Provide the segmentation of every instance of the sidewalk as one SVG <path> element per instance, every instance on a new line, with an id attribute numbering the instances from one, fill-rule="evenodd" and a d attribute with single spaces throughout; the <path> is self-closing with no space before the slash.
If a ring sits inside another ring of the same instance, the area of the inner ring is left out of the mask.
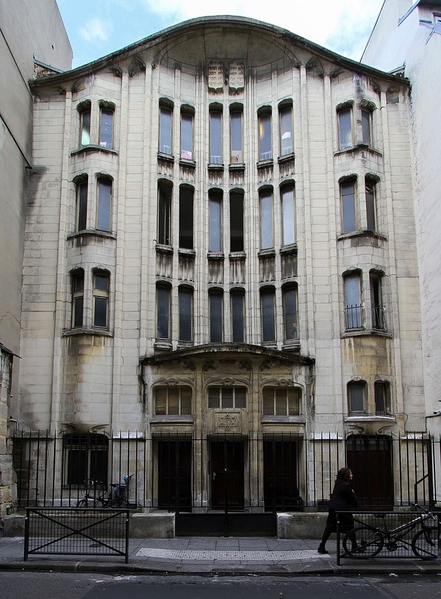
<path id="1" fill-rule="evenodd" d="M 291 575 L 336 575 L 411 574 L 440 573 L 440 559 L 428 561 L 410 558 L 406 559 L 378 558 L 359 560 L 344 558 L 337 567 L 336 541 L 328 541 L 329 555 L 319 555 L 317 551 L 318 541 L 268 538 L 216 538 L 130 539 L 129 564 L 124 564 L 124 557 L 116 556 L 32 555 L 24 562 L 24 537 L 0 537 L 0 570 L 11 569 L 48 571 L 121 573 L 126 572 L 152 574 L 172 573 L 200 575 Z"/>

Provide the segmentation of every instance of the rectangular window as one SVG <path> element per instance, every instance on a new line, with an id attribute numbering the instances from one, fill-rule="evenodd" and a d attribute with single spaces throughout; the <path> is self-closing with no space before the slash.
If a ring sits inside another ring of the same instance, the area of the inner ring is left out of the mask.
<path id="1" fill-rule="evenodd" d="M 84 272 L 80 271 L 72 275 L 72 327 L 74 328 L 83 326 L 83 318 L 84 296 Z"/>
<path id="2" fill-rule="evenodd" d="M 93 301 L 94 302 L 93 309 L 93 325 L 97 327 L 108 328 L 108 313 L 109 291 L 109 275 L 105 273 L 95 273 L 94 276 Z"/>
<path id="3" fill-rule="evenodd" d="M 210 111 L 210 130 L 209 134 L 210 140 L 210 164 L 222 164 L 222 113 L 219 111 Z"/>
<path id="4" fill-rule="evenodd" d="M 354 274 L 346 275 L 344 278 L 344 285 L 346 309 L 345 308 L 346 316 L 346 329 L 362 328 L 362 312 L 360 286 L 360 275 L 356 273 Z"/>
<path id="5" fill-rule="evenodd" d="M 193 302 L 193 294 L 191 289 L 187 288 L 179 288 L 179 341 L 192 341 L 192 329 L 193 315 L 192 317 L 193 309 L 192 310 Z"/>
<path id="6" fill-rule="evenodd" d="M 372 328 L 385 331 L 386 329 L 385 307 L 383 304 L 381 284 L 382 282 L 382 278 L 379 274 L 371 272 L 370 275 L 370 295 L 371 299 L 372 321 Z"/>
<path id="7" fill-rule="evenodd" d="M 158 200 L 158 243 L 164 245 L 171 245 L 171 198 L 172 188 L 165 185 L 160 185 L 158 192 L 159 195 Z"/>
<path id="8" fill-rule="evenodd" d="M 365 186 L 366 213 L 367 223 L 367 229 L 370 231 L 376 231 L 376 186 L 374 182 L 370 181 L 366 181 Z"/>
<path id="9" fill-rule="evenodd" d="M 351 108 L 345 108 L 338 112 L 339 139 L 339 149 L 343 150 L 353 146 L 352 131 L 352 112 Z"/>
<path id="10" fill-rule="evenodd" d="M 113 144 L 113 118 L 114 114 L 112 110 L 101 108 L 100 125 L 100 132 L 99 143 L 101 147 L 108 148 L 112 148 Z"/>
<path id="11" fill-rule="evenodd" d="M 107 487 L 108 454 L 108 439 L 103 435 L 86 434 L 84 435 L 64 435 L 63 440 L 65 483 L 77 487 L 83 486 L 87 480 L 98 481 L 100 486 L 96 489 L 98 493 Z"/>
<path id="12" fill-rule="evenodd" d="M 191 407 L 192 391 L 190 387 L 185 386 L 183 387 L 159 387 L 155 388 L 155 415 L 191 415 Z"/>
<path id="13" fill-rule="evenodd" d="M 285 340 L 298 339 L 297 318 L 297 289 L 289 287 L 283 290 L 283 299 L 284 321 Z"/>
<path id="14" fill-rule="evenodd" d="M 221 292 L 211 292 L 209 295 L 210 323 L 210 342 L 219 342 L 223 341 L 223 296 Z"/>
<path id="15" fill-rule="evenodd" d="M 260 196 L 260 217 L 261 239 L 261 249 L 266 249 L 274 247 L 273 236 L 273 201 L 271 191 L 263 191 Z"/>
<path id="16" fill-rule="evenodd" d="M 157 332 L 156 337 L 159 339 L 169 339 L 170 314 L 170 288 L 163 286 L 157 286 Z"/>
<path id="17" fill-rule="evenodd" d="M 80 141 L 82 146 L 90 145 L 90 131 L 91 117 L 91 113 L 90 109 L 81 112 L 80 117 Z"/>
<path id="18" fill-rule="evenodd" d="M 182 159 L 193 160 L 193 115 L 189 113 L 183 112 L 181 115 L 181 151 L 180 155 Z"/>
<path id="19" fill-rule="evenodd" d="M 232 325 L 232 338 L 233 342 L 242 343 L 244 342 L 244 293 L 235 291 L 231 293 L 231 303 Z"/>
<path id="20" fill-rule="evenodd" d="M 188 187 L 180 187 L 179 194 L 179 247 L 186 249 L 193 249 L 193 189 Z"/>
<path id="21" fill-rule="evenodd" d="M 172 152 L 172 110 L 169 108 L 161 105 L 160 110 L 160 120 L 159 127 L 160 125 L 159 136 L 159 152 L 170 155 Z"/>
<path id="22" fill-rule="evenodd" d="M 340 184 L 342 219 L 343 233 L 356 231 L 356 220 L 355 197 L 355 185 L 354 181 L 345 181 Z"/>
<path id="23" fill-rule="evenodd" d="M 264 387 L 263 392 L 263 415 L 273 415 L 284 416 L 299 415 L 300 411 L 300 407 L 301 393 L 300 389 L 292 387 L 287 388 L 279 387 Z"/>
<path id="24" fill-rule="evenodd" d="M 103 231 L 111 231 L 111 199 L 112 185 L 110 181 L 102 179 L 98 179 L 98 191 L 97 214 L 97 229 Z"/>
<path id="25" fill-rule="evenodd" d="M 390 390 L 389 383 L 382 381 L 376 381 L 374 384 L 375 408 L 375 414 L 391 414 Z"/>
<path id="26" fill-rule="evenodd" d="M 283 156 L 293 153 L 293 146 L 292 123 L 292 107 L 288 107 L 280 110 L 280 155 Z"/>
<path id="27" fill-rule="evenodd" d="M 366 109 L 362 109 L 361 113 L 362 121 L 362 143 L 371 146 L 371 129 L 372 115 L 371 111 Z"/>
<path id="28" fill-rule="evenodd" d="M 232 111 L 230 115 L 230 134 L 231 138 L 230 161 L 231 164 L 237 164 L 243 163 L 243 153 L 242 146 L 243 148 L 242 133 L 242 111 Z"/>
<path id="29" fill-rule="evenodd" d="M 348 401 L 349 413 L 357 413 L 365 411 L 365 404 L 364 400 L 365 390 L 365 382 L 352 382 L 348 384 Z"/>
<path id="30" fill-rule="evenodd" d="M 87 179 L 77 184 L 76 192 L 77 194 L 77 231 L 84 231 L 87 227 L 87 215 L 88 193 L 88 181 Z"/>
<path id="31" fill-rule="evenodd" d="M 274 289 L 270 288 L 261 290 L 261 304 L 262 326 L 262 338 L 264 342 L 275 341 L 275 296 Z"/>
<path id="32" fill-rule="evenodd" d="M 229 409 L 231 408 L 242 409 L 246 408 L 246 387 L 212 387 L 214 386 L 208 388 L 208 408 Z"/>
<path id="33" fill-rule="evenodd" d="M 222 251 L 222 199 L 221 195 L 212 193 L 209 199 L 209 220 L 210 218 L 209 227 L 209 252 L 218 252 Z"/>
<path id="34" fill-rule="evenodd" d="M 283 221 L 282 226 L 283 237 L 282 241 L 283 245 L 287 245 L 294 244 L 296 240 L 295 237 L 295 213 L 294 190 L 292 187 L 284 187 L 281 192 L 282 206 L 282 217 Z"/>
<path id="35" fill-rule="evenodd" d="M 272 147 L 271 124 L 271 113 L 266 113 L 259 115 L 259 117 L 259 161 L 268 160 L 272 158 Z"/>
<path id="36" fill-rule="evenodd" d="M 230 252 L 240 252 L 244 250 L 244 226 L 243 203 L 243 194 L 234 192 L 230 193 Z"/>

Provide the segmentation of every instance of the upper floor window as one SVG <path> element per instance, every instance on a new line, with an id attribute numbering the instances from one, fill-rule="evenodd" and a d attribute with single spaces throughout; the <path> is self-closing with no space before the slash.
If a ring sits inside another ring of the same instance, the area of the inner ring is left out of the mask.
<path id="1" fill-rule="evenodd" d="M 87 220 L 88 198 L 88 177 L 83 177 L 77 181 L 76 186 L 76 215 L 77 231 L 82 231 L 87 229 Z"/>
<path id="2" fill-rule="evenodd" d="M 100 120 L 99 143 L 100 146 L 106 148 L 113 148 L 113 123 L 114 111 L 106 105 L 102 105 L 100 109 Z"/>
<path id="3" fill-rule="evenodd" d="M 223 342 L 223 294 L 221 290 L 211 290 L 209 293 L 209 307 L 210 329 L 210 342 Z"/>
<path id="4" fill-rule="evenodd" d="M 352 119 L 352 110 L 350 106 L 342 108 L 338 112 L 338 121 L 339 143 L 339 149 L 343 150 L 353 146 Z"/>
<path id="5" fill-rule="evenodd" d="M 231 408 L 242 409 L 246 408 L 246 387 L 239 386 L 235 387 L 226 387 L 210 386 L 208 389 L 208 408 L 214 408 L 229 409 Z"/>
<path id="6" fill-rule="evenodd" d="M 100 177 L 98 180 L 98 188 L 97 211 L 97 229 L 103 231 L 111 231 L 111 210 L 112 188 L 112 181 L 108 179 Z"/>
<path id="7" fill-rule="evenodd" d="M 179 340 L 187 342 L 191 341 L 193 337 L 193 290 L 188 287 L 180 287 L 178 296 L 179 302 Z"/>
<path id="8" fill-rule="evenodd" d="M 266 342 L 276 341 L 275 316 L 275 290 L 271 287 L 266 287 L 261 289 L 260 293 L 261 309 L 262 340 Z"/>
<path id="9" fill-rule="evenodd" d="M 244 221 L 243 192 L 230 192 L 230 252 L 240 252 L 244 250 Z"/>
<path id="10" fill-rule="evenodd" d="M 265 111 L 260 113 L 258 117 L 259 137 L 259 161 L 268 160 L 272 158 L 272 134 L 271 129 L 272 125 L 271 112 L 269 111 Z"/>
<path id="11" fill-rule="evenodd" d="M 232 335 L 232 341 L 238 343 L 243 343 L 244 341 L 245 320 L 244 313 L 244 308 L 245 296 L 243 290 L 236 289 L 231 291 L 231 313 Z"/>
<path id="12" fill-rule="evenodd" d="M 391 413 L 391 407 L 390 386 L 389 382 L 385 381 L 375 381 L 374 386 L 375 413 L 378 415 Z"/>
<path id="13" fill-rule="evenodd" d="M 296 240 L 295 235 L 295 212 L 294 189 L 292 185 L 282 187 L 281 192 L 282 214 L 282 233 L 283 237 L 282 241 L 283 245 L 294 244 Z"/>
<path id="14" fill-rule="evenodd" d="M 212 164 L 222 164 L 222 111 L 217 109 L 212 109 L 210 112 L 210 129 L 209 133 L 210 153 L 209 162 Z"/>
<path id="15" fill-rule="evenodd" d="M 298 337 L 297 308 L 297 290 L 296 286 L 285 286 L 282 293 L 283 301 L 284 331 L 284 336 L 285 340 L 291 340 L 299 338 Z"/>
<path id="16" fill-rule="evenodd" d="M 91 111 L 90 104 L 89 104 L 81 110 L 80 115 L 80 142 L 82 146 L 90 145 L 91 141 L 90 129 L 91 125 Z"/>
<path id="17" fill-rule="evenodd" d="M 366 412 L 366 383 L 363 381 L 350 381 L 347 385 L 348 404 L 348 408 L 349 414 L 359 413 L 362 412 Z"/>
<path id="18" fill-rule="evenodd" d="M 362 328 L 362 316 L 361 293 L 361 280 L 360 273 L 355 272 L 344 275 L 345 310 L 345 323 L 346 329 Z"/>
<path id="19" fill-rule="evenodd" d="M 193 113 L 186 111 L 181 111 L 181 143 L 180 158 L 188 160 L 193 160 Z"/>
<path id="20" fill-rule="evenodd" d="M 292 121 L 292 106 L 285 106 L 280 108 L 279 114 L 280 120 L 280 155 L 283 156 L 293 153 L 293 144 Z"/>
<path id="21" fill-rule="evenodd" d="M 371 271 L 369 276 L 370 278 L 370 293 L 372 317 L 372 328 L 379 330 L 386 331 L 386 317 L 382 294 L 382 273 Z"/>
<path id="22" fill-rule="evenodd" d="M 362 143 L 371 146 L 372 144 L 372 111 L 366 108 L 361 109 L 362 136 Z"/>
<path id="23" fill-rule="evenodd" d="M 75 272 L 71 275 L 72 303 L 72 319 L 71 323 L 73 328 L 82 327 L 83 325 L 84 294 L 84 272 L 82 269 Z"/>
<path id="24" fill-rule="evenodd" d="M 157 240 L 159 244 L 166 245 L 171 245 L 171 205 L 172 187 L 164 182 L 160 182 L 158 186 L 158 233 Z"/>
<path id="25" fill-rule="evenodd" d="M 356 180 L 345 180 L 340 183 L 341 206 L 342 218 L 343 233 L 353 232 L 357 230 L 356 213 L 355 181 Z"/>
<path id="26" fill-rule="evenodd" d="M 108 314 L 109 292 L 109 286 L 110 278 L 108 272 L 96 271 L 95 270 L 93 278 L 93 325 L 97 327 L 108 328 Z"/>
<path id="27" fill-rule="evenodd" d="M 156 415 L 191 415 L 191 411 L 192 391 L 190 386 L 175 386 L 171 387 L 161 386 L 155 388 L 154 392 L 155 400 L 155 406 L 154 410 Z"/>
<path id="28" fill-rule="evenodd" d="M 216 190 L 211 190 L 209 196 L 209 252 L 218 252 L 222 251 L 222 194 Z"/>
<path id="29" fill-rule="evenodd" d="M 243 163 L 243 133 L 242 129 L 243 117 L 242 111 L 238 109 L 233 109 L 230 113 L 230 163 L 233 164 Z"/>
<path id="30" fill-rule="evenodd" d="M 367 228 L 370 231 L 376 231 L 376 195 L 377 191 L 376 182 L 370 178 L 366 178 L 365 183 L 365 193 Z"/>
<path id="31" fill-rule="evenodd" d="M 164 105 L 160 105 L 159 136 L 159 152 L 170 155 L 172 154 L 172 109 L 169 107 Z"/>
<path id="32" fill-rule="evenodd" d="M 156 336 L 159 339 L 169 339 L 170 335 L 170 287 L 166 285 L 157 285 L 156 294 L 157 329 Z"/>
<path id="33" fill-rule="evenodd" d="M 261 240 L 261 249 L 266 249 L 274 247 L 273 232 L 273 201 L 272 190 L 268 189 L 265 189 L 260 191 L 260 218 Z"/>
<path id="34" fill-rule="evenodd" d="M 301 389 L 294 387 L 263 387 L 263 415 L 273 415 L 284 416 L 299 415 L 300 411 L 301 393 Z"/>
<path id="35" fill-rule="evenodd" d="M 181 186 L 179 190 L 179 247 L 186 249 L 193 249 L 193 199 L 194 189 L 186 186 Z"/>

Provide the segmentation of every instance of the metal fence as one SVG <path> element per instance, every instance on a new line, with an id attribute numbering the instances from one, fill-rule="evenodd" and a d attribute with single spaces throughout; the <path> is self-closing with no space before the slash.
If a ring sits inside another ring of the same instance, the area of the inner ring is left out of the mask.
<path id="1" fill-rule="evenodd" d="M 354 487 L 362 509 L 390 511 L 416 502 L 432 507 L 439 500 L 440 442 L 424 433 L 414 433 L 401 437 L 385 435 L 353 435 L 344 439 L 334 435 L 267 434 L 257 438 L 230 435 L 200 438 L 190 435 L 164 434 L 146 438 L 134 433 L 126 433 L 54 436 L 49 433 L 20 431 L 13 437 L 13 463 L 17 479 L 17 509 L 34 506 L 75 506 L 84 497 L 86 480 L 98 481 L 103 490 L 122 482 L 125 475 L 133 475 L 127 494 L 130 507 L 187 511 L 208 509 L 266 511 L 326 510 L 336 473 L 340 467 L 348 465 L 354 472 Z"/>

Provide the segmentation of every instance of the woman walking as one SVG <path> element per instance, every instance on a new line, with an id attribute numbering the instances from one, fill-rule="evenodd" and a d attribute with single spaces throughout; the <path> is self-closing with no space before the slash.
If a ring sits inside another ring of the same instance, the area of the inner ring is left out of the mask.
<path id="1" fill-rule="evenodd" d="M 337 474 L 334 487 L 329 504 L 329 512 L 326 525 L 321 542 L 318 548 L 318 553 L 323 554 L 328 554 L 325 545 L 332 532 L 336 532 L 337 528 L 337 517 L 336 512 L 349 512 L 358 507 L 358 503 L 356 495 L 351 484 L 353 477 L 352 471 L 348 468 L 341 468 Z M 339 515 L 340 525 L 347 530 L 351 530 L 354 526 L 354 520 L 351 513 Z M 355 544 L 355 535 L 352 543 Z"/>

